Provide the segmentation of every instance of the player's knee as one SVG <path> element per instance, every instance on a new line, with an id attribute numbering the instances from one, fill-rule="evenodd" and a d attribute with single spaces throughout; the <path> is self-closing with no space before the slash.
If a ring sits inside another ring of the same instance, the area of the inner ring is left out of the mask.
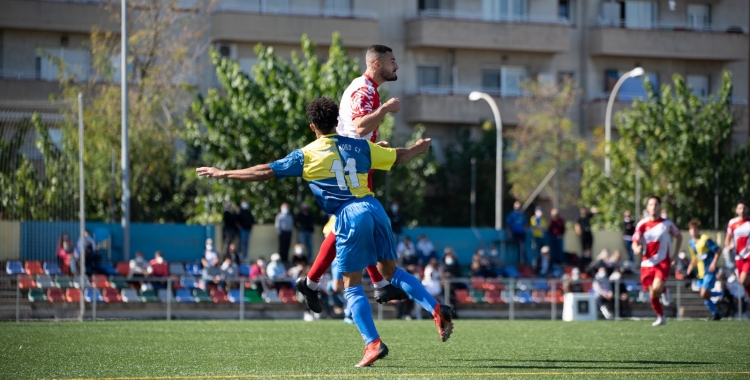
<path id="1" fill-rule="evenodd" d="M 397 268 L 395 260 L 386 260 L 378 263 L 378 269 L 383 277 L 389 280 L 393 277 Z"/>

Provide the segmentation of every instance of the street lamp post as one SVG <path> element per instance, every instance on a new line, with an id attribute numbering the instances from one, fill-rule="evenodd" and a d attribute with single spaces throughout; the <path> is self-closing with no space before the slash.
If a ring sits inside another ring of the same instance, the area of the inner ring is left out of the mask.
<path id="1" fill-rule="evenodd" d="M 638 77 L 644 74 L 644 70 L 640 67 L 636 67 L 619 78 L 610 95 L 609 98 L 605 116 L 605 173 L 608 178 L 611 173 L 610 151 L 611 139 L 611 115 L 612 109 L 616 95 L 624 81 L 630 78 Z"/>
<path id="2" fill-rule="evenodd" d="M 470 93 L 469 98 L 472 101 L 477 101 L 481 99 L 487 101 L 493 113 L 497 130 L 496 145 L 497 145 L 496 160 L 496 169 L 495 220 L 495 228 L 498 232 L 502 230 L 502 177 L 503 157 L 502 126 L 501 117 L 496 103 L 493 98 L 486 93 L 474 91 Z"/>

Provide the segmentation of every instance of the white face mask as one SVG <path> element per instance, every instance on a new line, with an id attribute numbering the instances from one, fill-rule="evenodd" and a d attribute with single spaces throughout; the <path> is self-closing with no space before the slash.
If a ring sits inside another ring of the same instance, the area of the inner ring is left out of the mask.
<path id="1" fill-rule="evenodd" d="M 288 208 L 282 208 L 281 211 L 284 214 L 288 214 L 289 211 Z"/>
<path id="2" fill-rule="evenodd" d="M 490 251 L 490 255 L 493 256 L 497 256 L 498 254 L 498 250 L 496 249 L 491 249 Z"/>
<path id="3" fill-rule="evenodd" d="M 535 216 L 539 218 L 542 217 L 543 213 L 542 211 L 535 211 Z"/>
<path id="4" fill-rule="evenodd" d="M 143 257 L 136 257 L 136 261 L 140 263 L 144 262 L 145 261 Z"/>
<path id="5" fill-rule="evenodd" d="M 393 212 L 398 212 L 399 208 L 397 205 L 395 205 L 391 206 L 392 213 Z"/>
<path id="6" fill-rule="evenodd" d="M 454 262 L 453 258 L 449 257 L 445 259 L 445 263 L 448 265 L 453 265 L 454 263 Z"/>
<path id="7" fill-rule="evenodd" d="M 229 263 L 225 261 L 222 265 L 221 268 L 224 270 L 231 266 L 231 262 L 229 262 Z"/>
<path id="8" fill-rule="evenodd" d="M 261 267 L 265 266 L 265 262 L 262 260 L 258 260 L 257 263 L 257 265 Z"/>
<path id="9" fill-rule="evenodd" d="M 241 208 L 247 210 L 249 208 L 249 204 L 247 202 L 243 202 L 241 205 Z"/>
<path id="10" fill-rule="evenodd" d="M 212 244 L 206 244 L 206 249 L 207 251 L 211 251 L 213 247 Z"/>
<path id="11" fill-rule="evenodd" d="M 669 216 L 665 213 L 663 213 L 660 215 L 662 219 L 667 219 L 667 216 Z"/>
<path id="12" fill-rule="evenodd" d="M 164 261 L 162 257 L 158 257 L 157 256 L 156 261 L 158 264 L 163 264 Z"/>
<path id="13" fill-rule="evenodd" d="M 301 248 L 296 248 L 295 251 L 296 254 L 301 254 L 303 253 L 303 249 Z"/>
<path id="14" fill-rule="evenodd" d="M 482 249 L 478 250 L 477 252 L 480 256 L 484 256 L 485 255 L 485 251 Z"/>

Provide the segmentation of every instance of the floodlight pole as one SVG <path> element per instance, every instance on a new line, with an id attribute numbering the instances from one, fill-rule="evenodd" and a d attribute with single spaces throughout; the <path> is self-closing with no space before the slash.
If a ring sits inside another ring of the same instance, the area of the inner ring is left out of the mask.
<path id="1" fill-rule="evenodd" d="M 606 110 L 605 119 L 605 174 L 608 178 L 611 173 L 610 151 L 611 139 L 611 117 L 612 109 L 616 95 L 624 81 L 632 77 L 637 77 L 643 75 L 644 71 L 641 67 L 636 67 L 619 78 L 610 95 L 609 98 Z"/>
<path id="2" fill-rule="evenodd" d="M 488 103 L 493 113 L 497 130 L 496 143 L 496 172 L 495 215 L 495 228 L 499 233 L 502 229 L 502 184 L 503 174 L 502 170 L 503 164 L 503 149 L 502 134 L 503 130 L 502 125 L 501 116 L 495 101 L 491 96 L 486 93 L 474 91 L 470 93 L 469 98 L 472 101 L 476 101 L 482 99 Z"/>
<path id="3" fill-rule="evenodd" d="M 128 93 L 127 68 L 127 0 L 121 0 L 121 52 L 120 56 L 121 60 L 120 66 L 121 80 L 121 95 L 122 107 L 121 111 L 122 115 L 121 132 L 121 158 L 122 180 L 122 215 L 121 224 L 123 232 L 123 245 L 122 245 L 124 260 L 129 260 L 130 248 L 130 191 L 129 154 L 128 150 L 129 146 L 128 133 Z"/>

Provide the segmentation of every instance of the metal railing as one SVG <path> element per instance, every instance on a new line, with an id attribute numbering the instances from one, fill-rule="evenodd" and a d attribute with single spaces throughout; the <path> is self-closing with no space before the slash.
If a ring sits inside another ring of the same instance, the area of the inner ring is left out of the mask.
<path id="1" fill-rule="evenodd" d="M 484 92 L 492 96 L 507 98 L 518 98 L 527 95 L 521 90 L 508 90 L 504 91 L 500 89 L 489 89 L 477 87 L 461 87 L 449 85 L 424 85 L 426 86 L 421 86 L 412 91 L 408 91 L 407 95 L 429 94 L 430 95 L 464 95 L 468 96 L 471 92 L 476 91 Z"/>
<path id="2" fill-rule="evenodd" d="M 570 21 L 567 18 L 555 16 L 545 16 L 529 14 L 521 15 L 493 15 L 482 12 L 459 11 L 450 9 L 429 9 L 420 11 L 416 18 L 435 18 L 478 21 L 483 21 L 501 23 L 520 23 L 543 24 L 570 25 Z"/>
<path id="3" fill-rule="evenodd" d="M 308 16 L 314 17 L 337 18 L 374 19 L 378 19 L 378 13 L 370 10 L 350 9 L 340 9 L 323 7 L 287 6 L 276 6 L 268 5 L 260 1 L 258 5 L 249 5 L 219 3 L 212 11 L 213 13 L 222 12 L 234 12 L 279 15 Z"/>
<path id="4" fill-rule="evenodd" d="M 628 25 L 627 21 L 621 20 L 610 20 L 600 16 L 594 24 L 593 27 L 603 27 L 622 28 L 636 30 L 652 30 L 675 31 L 709 32 L 712 33 L 730 33 L 747 34 L 747 31 L 742 27 L 738 25 L 726 25 L 709 23 L 705 24 L 682 22 L 646 22 L 641 25 Z"/>

